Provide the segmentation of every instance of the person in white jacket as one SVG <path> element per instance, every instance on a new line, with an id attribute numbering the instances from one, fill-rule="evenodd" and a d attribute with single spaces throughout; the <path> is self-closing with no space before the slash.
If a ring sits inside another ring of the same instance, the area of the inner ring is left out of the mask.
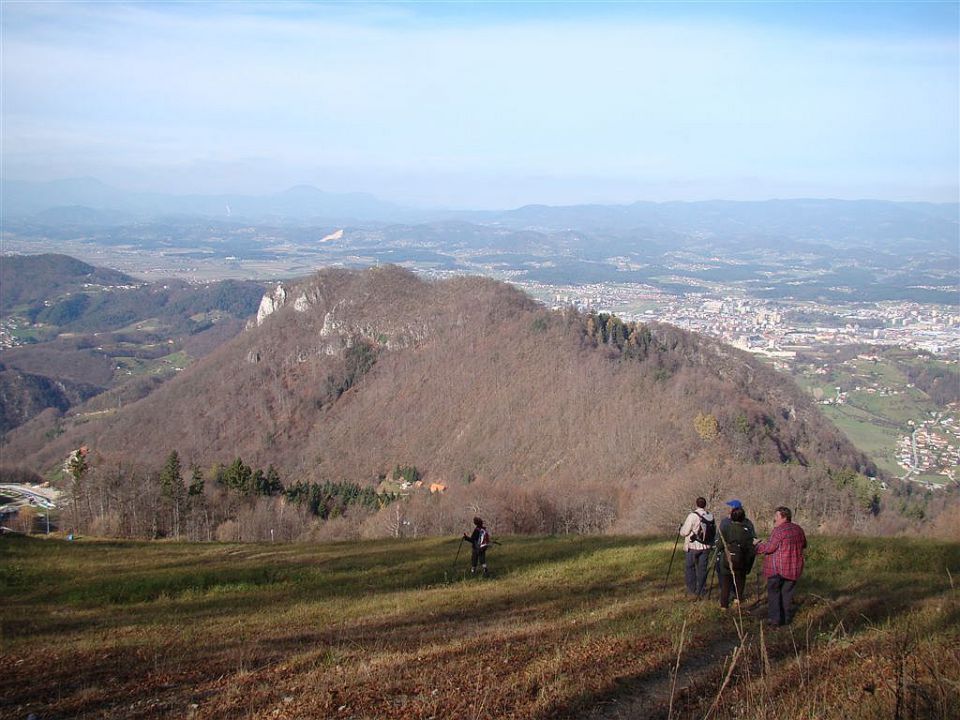
<path id="1" fill-rule="evenodd" d="M 705 593 L 705 588 L 709 557 L 716 534 L 716 525 L 714 517 L 706 508 L 706 499 L 699 496 L 696 501 L 696 508 L 690 512 L 680 528 L 679 533 L 684 539 L 685 563 L 685 580 L 688 593 L 701 598 Z"/>

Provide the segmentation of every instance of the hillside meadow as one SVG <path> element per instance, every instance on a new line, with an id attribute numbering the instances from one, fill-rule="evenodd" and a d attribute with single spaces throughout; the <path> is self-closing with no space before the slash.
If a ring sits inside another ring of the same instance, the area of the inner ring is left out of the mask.
<path id="1" fill-rule="evenodd" d="M 0 589 L 3 593 L 0 718 L 162 718 L 631 718 L 948 718 L 960 703 L 960 544 L 913 540 L 812 537 L 796 622 L 787 629 L 761 629 L 765 606 L 755 604 L 756 576 L 748 577 L 748 597 L 741 611 L 720 611 L 715 597 L 699 603 L 684 596 L 680 561 L 663 590 L 673 537 L 505 537 L 490 552 L 491 578 L 469 577 L 469 551 L 448 538 L 306 545 L 182 543 L 39 539 L 0 537 Z"/>

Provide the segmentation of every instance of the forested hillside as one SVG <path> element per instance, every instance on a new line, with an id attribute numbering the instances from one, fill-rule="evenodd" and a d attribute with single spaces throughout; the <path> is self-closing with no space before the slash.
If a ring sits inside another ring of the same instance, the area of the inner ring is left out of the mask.
<path id="1" fill-rule="evenodd" d="M 68 381 L 54 381 L 42 375 L 37 375 L 7 368 L 0 362 L 0 434 L 5 432 L 21 424 L 24 418 L 33 417 L 48 408 L 64 411 L 101 392 L 103 388 L 93 385 Z"/>
<path id="2" fill-rule="evenodd" d="M 92 414 L 80 413 L 53 428 L 44 417 L 10 435 L 9 449 L 39 471 L 53 471 L 79 445 L 90 448 L 91 480 L 99 473 L 145 497 L 145 488 L 161 497 L 163 489 L 153 478 L 173 450 L 182 466 L 223 491 L 228 488 L 223 469 L 238 461 L 250 471 L 272 467 L 285 488 L 337 484 L 395 492 L 402 476 L 425 483 L 394 510 L 395 533 L 444 531 L 458 522 L 466 506 L 495 513 L 510 532 L 667 527 L 695 494 L 744 494 L 763 507 L 788 502 L 817 519 L 865 517 L 877 512 L 879 484 L 862 475 L 875 470 L 789 380 L 734 349 L 669 326 L 628 324 L 606 315 L 549 312 L 510 286 L 475 277 L 428 283 L 396 267 L 362 271 L 328 270 L 287 289 L 279 309 L 138 402 Z M 242 479 L 232 485 L 256 497 L 253 485 Z M 425 488 L 443 484 L 444 491 L 431 495 Z M 334 515 L 351 514 L 344 504 Z"/>
<path id="3" fill-rule="evenodd" d="M 47 254 L 43 255 L 0 255 L 0 307 L 6 315 L 17 305 L 41 302 L 50 297 L 64 292 L 81 288 L 85 285 L 94 285 L 106 287 L 137 284 L 133 278 L 117 271 L 96 267 L 66 255 Z"/>
<path id="4" fill-rule="evenodd" d="M 0 380 L 0 436 L 49 408 L 62 412 L 95 395 L 110 390 L 114 407 L 131 395 L 129 386 L 146 387 L 141 376 L 166 378 L 236 334 L 256 308 L 264 288 L 259 283 L 230 281 L 200 284 L 177 281 L 142 282 L 121 273 L 88 265 L 66 255 L 0 256 L 0 318 L 3 322 L 3 376 Z"/>

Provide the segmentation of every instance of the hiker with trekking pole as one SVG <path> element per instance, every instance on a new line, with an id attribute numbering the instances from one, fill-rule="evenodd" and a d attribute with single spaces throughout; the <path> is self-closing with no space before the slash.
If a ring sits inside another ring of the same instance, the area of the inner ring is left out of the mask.
<path id="1" fill-rule="evenodd" d="M 746 599 L 746 578 L 753 566 L 756 555 L 754 548 L 755 536 L 746 522 L 746 516 L 742 507 L 734 507 L 730 514 L 729 522 L 721 522 L 716 570 L 720 591 L 719 601 L 722 609 L 729 609 L 732 589 L 734 605 L 739 605 Z"/>
<path id="2" fill-rule="evenodd" d="M 685 582 L 688 593 L 699 599 L 704 597 L 711 552 L 716 539 L 716 523 L 714 517 L 706 508 L 706 498 L 698 497 L 696 501 L 696 507 L 688 514 L 678 533 L 684 538 L 685 566 Z"/>
<path id="3" fill-rule="evenodd" d="M 487 577 L 488 571 L 486 560 L 486 551 L 489 546 L 493 542 L 490 534 L 483 521 L 480 517 L 474 517 L 473 522 L 475 527 L 471 535 L 464 534 L 461 540 L 461 545 L 464 540 L 469 541 L 472 547 L 471 558 L 471 574 L 476 574 L 479 566 L 483 575 Z"/>

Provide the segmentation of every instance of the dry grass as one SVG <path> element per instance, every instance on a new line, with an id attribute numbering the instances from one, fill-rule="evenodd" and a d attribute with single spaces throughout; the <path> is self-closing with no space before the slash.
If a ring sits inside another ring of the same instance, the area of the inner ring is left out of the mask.
<path id="1" fill-rule="evenodd" d="M 708 602 L 694 603 L 683 597 L 677 571 L 666 594 L 659 589 L 673 543 L 671 539 L 596 537 L 507 539 L 490 553 L 495 579 L 449 578 L 457 541 L 440 539 L 322 545 L 252 545 L 67 542 L 0 538 L 0 579 L 3 585 L 0 717 L 37 717 L 438 718 L 668 717 L 681 718 L 853 717 L 946 718 L 960 699 L 960 604 L 946 572 L 960 569 L 960 545 L 815 538 L 799 593 L 803 603 L 793 627 L 760 636 L 760 614 L 743 613 L 743 642 L 732 617 Z M 686 622 L 681 656 L 677 641 Z"/>

